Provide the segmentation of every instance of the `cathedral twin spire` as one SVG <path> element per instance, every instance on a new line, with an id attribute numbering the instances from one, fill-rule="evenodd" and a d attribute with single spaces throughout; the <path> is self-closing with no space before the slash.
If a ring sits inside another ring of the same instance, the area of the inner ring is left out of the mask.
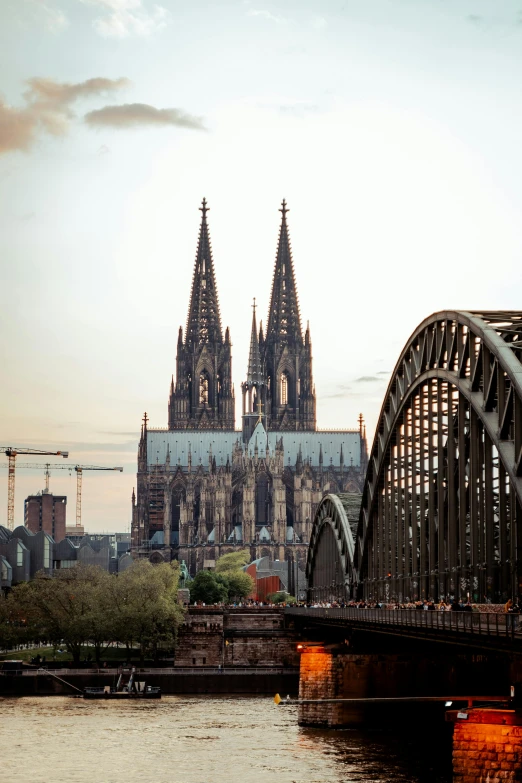
<path id="1" fill-rule="evenodd" d="M 266 338 L 260 328 L 258 337 L 255 304 L 253 313 L 247 379 L 242 385 L 243 397 L 243 436 L 247 437 L 252 424 L 245 427 L 245 417 L 258 416 L 262 407 L 266 407 L 266 422 L 272 430 L 315 430 L 315 402 L 311 366 L 311 342 L 308 328 L 304 346 L 287 219 L 288 208 L 284 199 L 281 208 L 282 217 L 273 280 Z M 184 342 L 181 327 L 178 339 L 176 383 L 172 385 L 169 403 L 169 429 L 234 429 L 234 398 L 231 376 L 230 336 L 228 328 L 223 339 L 216 281 L 207 218 L 207 203 L 204 198 L 200 209 L 202 214 Z"/>

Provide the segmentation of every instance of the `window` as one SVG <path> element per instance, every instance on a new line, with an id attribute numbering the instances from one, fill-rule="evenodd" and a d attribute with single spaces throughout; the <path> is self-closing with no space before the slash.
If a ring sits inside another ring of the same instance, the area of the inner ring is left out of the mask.
<path id="1" fill-rule="evenodd" d="M 283 372 L 281 376 L 280 386 L 281 385 L 280 391 L 281 405 L 288 405 L 288 389 L 289 381 L 287 373 Z"/>
<path id="2" fill-rule="evenodd" d="M 17 558 L 16 562 L 18 568 L 19 567 L 23 566 L 23 547 L 21 543 L 18 543 L 17 548 Z"/>
<path id="3" fill-rule="evenodd" d="M 270 500 L 269 481 L 266 473 L 261 472 L 258 477 L 256 483 L 255 506 L 255 520 L 257 526 L 262 526 L 270 523 Z"/>
<path id="4" fill-rule="evenodd" d="M 44 568 L 50 568 L 50 545 L 49 540 L 46 536 L 44 542 Z"/>
<path id="5" fill-rule="evenodd" d="M 209 403 L 209 378 L 207 373 L 203 372 L 200 376 L 199 391 L 199 404 L 201 405 Z"/>

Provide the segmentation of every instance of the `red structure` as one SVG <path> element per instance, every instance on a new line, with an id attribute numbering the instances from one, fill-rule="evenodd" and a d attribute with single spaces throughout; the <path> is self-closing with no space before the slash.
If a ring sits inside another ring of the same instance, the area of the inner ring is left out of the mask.
<path id="1" fill-rule="evenodd" d="M 265 602 L 268 596 L 274 593 L 284 589 L 284 587 L 279 576 L 275 575 L 265 576 L 259 577 L 257 573 L 257 561 L 254 561 L 247 566 L 245 570 L 254 580 L 255 586 L 253 593 L 248 597 L 252 600 Z"/>

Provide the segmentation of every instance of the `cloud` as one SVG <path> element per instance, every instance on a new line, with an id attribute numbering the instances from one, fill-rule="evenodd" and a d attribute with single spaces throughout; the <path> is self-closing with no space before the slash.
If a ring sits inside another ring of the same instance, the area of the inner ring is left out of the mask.
<path id="1" fill-rule="evenodd" d="M 385 375 L 387 376 L 391 375 L 391 371 L 379 371 L 378 370 L 377 375 Z"/>
<path id="2" fill-rule="evenodd" d="M 110 149 L 107 145 L 103 144 L 98 148 L 97 153 L 97 154 L 101 156 L 110 153 Z"/>
<path id="3" fill-rule="evenodd" d="M 135 103 L 121 105 L 107 106 L 87 113 L 84 119 L 87 124 L 93 127 L 103 127 L 124 128 L 148 125 L 171 125 L 199 130 L 205 130 L 202 119 L 188 114 L 177 108 L 158 109 L 147 104 Z"/>
<path id="4" fill-rule="evenodd" d="M 28 88 L 24 94 L 25 107 L 13 107 L 0 100 L 0 155 L 14 150 L 27 151 L 34 144 L 40 133 L 45 133 L 55 136 L 64 136 L 74 115 L 70 106 L 78 99 L 101 95 L 107 95 L 128 85 L 130 83 L 126 78 L 112 79 L 98 77 L 76 84 L 58 82 L 51 79 L 35 78 L 28 80 Z"/>
<path id="5" fill-rule="evenodd" d="M 358 383 L 366 383 L 379 382 L 382 380 L 381 379 L 375 376 L 363 376 L 359 378 L 358 378 L 353 382 Z"/>
<path id="6" fill-rule="evenodd" d="M 329 399 L 346 398 L 351 396 L 351 387 L 345 384 L 341 384 L 335 387 L 338 391 L 334 391 L 326 395 L 322 395 L 324 399 Z"/>
<path id="7" fill-rule="evenodd" d="M 69 21 L 63 12 L 59 9 L 51 7 L 44 3 L 39 3 L 38 6 L 44 18 L 44 24 L 47 30 L 53 33 L 59 33 L 69 26 Z"/>
<path id="8" fill-rule="evenodd" d="M 479 15 L 474 14 L 470 14 L 467 18 L 470 23 L 475 24 L 480 24 L 483 20 L 483 18 Z"/>
<path id="9" fill-rule="evenodd" d="M 103 37 L 123 38 L 131 36 L 147 37 L 164 29 L 169 19 L 169 11 L 162 6 L 155 4 L 148 8 L 141 0 L 80 0 L 83 4 L 99 7 L 105 11 L 104 15 L 97 18 L 93 21 L 93 28 Z"/>
<path id="10" fill-rule="evenodd" d="M 18 10 L 22 19 L 26 19 L 28 15 L 40 28 L 44 28 L 48 31 L 54 34 L 60 33 L 69 26 L 69 20 L 62 10 L 49 4 L 43 0 L 18 0 Z M 13 7 L 17 6 L 13 2 Z"/>
<path id="11" fill-rule="evenodd" d="M 279 24 L 286 22 L 285 18 L 278 15 L 275 15 L 270 12 L 266 10 L 262 10 L 250 9 L 247 14 L 248 16 L 255 17 L 263 18 L 274 22 Z"/>

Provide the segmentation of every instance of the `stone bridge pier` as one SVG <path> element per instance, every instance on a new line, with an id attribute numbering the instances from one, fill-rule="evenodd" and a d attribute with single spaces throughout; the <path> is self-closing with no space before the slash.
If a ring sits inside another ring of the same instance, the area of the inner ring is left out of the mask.
<path id="1" fill-rule="evenodd" d="M 444 722 L 444 703 L 422 703 L 410 701 L 388 705 L 367 703 L 355 704 L 328 701 L 332 699 L 371 699 L 471 695 L 508 696 L 511 677 L 511 664 L 508 656 L 466 652 L 436 651 L 420 653 L 414 646 L 410 651 L 361 653 L 343 644 L 303 643 L 300 660 L 299 701 L 298 721 L 302 725 L 329 727 L 333 728 L 361 724 L 386 723 L 406 709 L 410 716 L 418 713 L 435 714 Z"/>
<path id="2" fill-rule="evenodd" d="M 377 725 L 401 731 L 405 726 L 408 733 L 417 728 L 425 733 L 433 730 L 446 735 L 448 760 L 452 742 L 454 783 L 503 783 L 507 781 L 522 781 L 522 710 L 509 709 L 510 680 L 522 679 L 522 665 L 508 655 L 438 652 L 420 655 L 418 651 L 408 653 L 366 654 L 351 652 L 346 645 L 338 644 L 303 643 L 300 662 L 298 721 L 300 725 L 329 728 L 363 725 Z M 507 701 L 504 705 L 492 703 L 490 708 L 474 707 L 463 701 L 460 710 L 447 710 L 443 701 L 419 703 L 406 697 L 459 696 L 501 696 Z M 344 699 L 398 698 L 405 698 L 405 702 L 356 704 L 329 700 Z"/>

